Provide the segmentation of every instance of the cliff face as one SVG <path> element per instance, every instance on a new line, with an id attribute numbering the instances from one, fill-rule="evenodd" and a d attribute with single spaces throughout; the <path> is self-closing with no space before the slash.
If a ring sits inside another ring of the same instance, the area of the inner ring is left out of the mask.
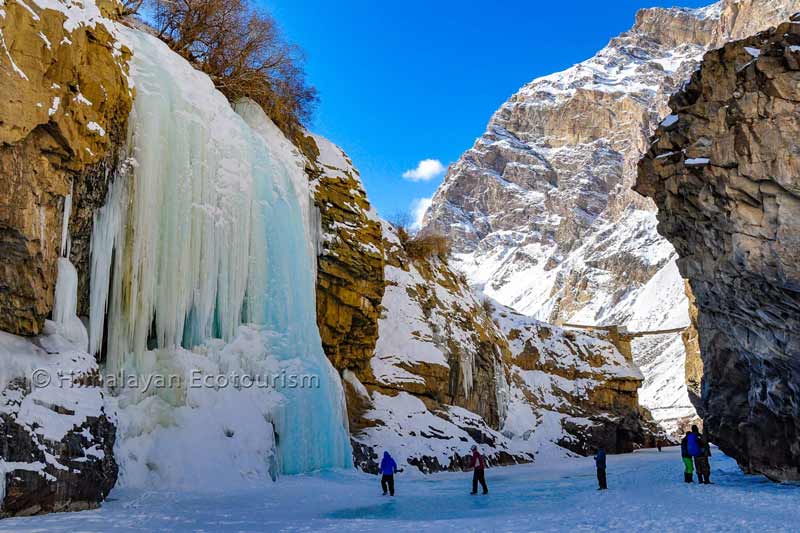
<path id="1" fill-rule="evenodd" d="M 57 261 L 61 248 L 63 215 L 66 196 L 72 193 L 71 239 L 71 257 L 81 273 L 81 312 L 87 312 L 90 234 L 93 210 L 102 204 L 108 184 L 107 169 L 115 164 L 115 145 L 124 133 L 131 106 L 131 95 L 127 79 L 127 61 L 130 52 L 119 44 L 104 21 L 105 16 L 114 16 L 117 5 L 111 2 L 78 4 L 71 1 L 24 4 L 11 0 L 0 6 L 0 129 L 0 254 L 3 258 L 0 270 L 0 329 L 23 335 L 39 334 L 52 307 Z"/>
<path id="2" fill-rule="evenodd" d="M 690 326 L 682 333 L 682 339 L 686 353 L 685 364 L 685 377 L 690 400 L 695 407 L 700 417 L 704 416 L 701 397 L 702 395 L 702 388 L 703 366 L 698 328 L 698 311 L 695 298 L 688 280 L 685 284 L 685 289 L 689 305 Z"/>
<path id="3" fill-rule="evenodd" d="M 590 454 L 600 444 L 611 453 L 626 453 L 640 447 L 653 446 L 656 435 L 660 433 L 647 410 L 640 407 L 638 391 L 643 381 L 643 376 L 612 332 L 606 333 L 564 329 L 532 319 L 497 304 L 493 314 L 495 323 L 508 340 L 511 356 L 508 371 L 512 397 L 520 393 L 525 402 L 511 401 L 503 433 L 525 438 L 537 437 L 536 432 L 561 427 L 562 435 L 549 435 L 556 445 L 582 455 Z M 518 409 L 531 410 L 538 422 L 533 429 L 521 427 L 512 414 Z"/>
<path id="4" fill-rule="evenodd" d="M 113 19 L 119 6 L 112 2 L 0 2 L 0 233 L 0 428 L 0 517 L 85 509 L 97 506 L 112 488 L 118 475 L 113 453 L 116 432 L 113 410 L 107 404 L 94 358 L 87 353 L 87 333 L 75 313 L 88 314 L 89 257 L 93 211 L 104 202 L 110 173 L 117 162 L 117 145 L 124 136 L 132 97 L 127 77 L 128 50 L 116 42 Z M 78 304 L 57 323 L 45 319 L 51 314 L 57 277 L 62 269 L 74 277 L 77 294 L 61 295 Z M 34 383 L 33 371 L 50 381 Z M 67 259 L 58 260 L 63 251 L 78 268 L 77 273 Z M 26 339 L 5 332 L 34 337 Z"/>
<path id="5" fill-rule="evenodd" d="M 689 77 L 705 51 L 781 22 L 800 7 L 798 0 L 724 0 L 704 9 L 648 9 L 638 12 L 633 28 L 610 41 L 597 55 L 562 72 L 534 80 L 522 88 L 494 113 L 484 134 L 450 168 L 425 218 L 423 234 L 442 233 L 452 238 L 459 268 L 490 297 L 546 322 L 626 325 L 632 331 L 671 329 L 689 324 L 682 280 L 675 267 L 676 251 L 656 230 L 655 206 L 629 191 L 635 181 L 637 161 L 648 147 L 648 136 L 668 111 L 667 99 Z M 693 415 L 684 381 L 682 343 L 678 333 L 634 344 L 634 356 L 647 377 L 642 396 L 670 428 L 679 420 Z"/>
<path id="6" fill-rule="evenodd" d="M 339 371 L 348 368 L 363 369 L 371 358 L 378 335 L 379 306 L 384 292 L 384 271 L 383 246 L 380 222 L 368 201 L 357 171 L 345 154 L 328 140 L 317 136 L 306 137 L 309 164 L 307 169 L 311 182 L 315 205 L 319 211 L 320 237 L 318 244 L 317 320 L 325 352 Z"/>
<path id="7" fill-rule="evenodd" d="M 800 28 L 800 16 L 795 21 L 708 53 L 689 84 L 669 101 L 674 114 L 657 130 L 652 147 L 640 163 L 637 190 L 655 200 L 658 206 L 659 231 L 671 241 L 680 255 L 679 269 L 691 282 L 698 310 L 697 325 L 704 369 L 701 397 L 707 431 L 726 453 L 735 457 L 746 471 L 759 472 L 778 480 L 800 480 L 800 340 L 800 202 Z"/>

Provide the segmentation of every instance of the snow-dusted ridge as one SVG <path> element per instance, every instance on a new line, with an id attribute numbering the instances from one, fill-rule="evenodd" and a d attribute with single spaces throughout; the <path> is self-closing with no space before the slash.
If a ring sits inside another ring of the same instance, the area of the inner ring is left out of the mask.
<path id="1" fill-rule="evenodd" d="M 798 0 L 723 0 L 702 9 L 641 9 L 632 29 L 614 38 L 594 56 L 566 70 L 528 82 L 493 114 L 484 134 L 450 168 L 425 217 L 422 233 L 446 233 L 454 242 L 458 267 L 483 293 L 519 311 L 549 322 L 626 325 L 633 331 L 664 329 L 688 325 L 687 302 L 671 245 L 657 233 L 654 206 L 631 191 L 637 162 L 648 146 L 648 137 L 658 123 L 671 126 L 677 118 L 668 116 L 667 100 L 690 76 L 706 51 L 784 20 L 800 9 Z M 665 422 L 674 430 L 676 404 L 686 408 L 689 403 L 677 400 L 685 392 L 682 351 L 678 334 L 635 343 L 635 356 L 647 374 L 642 400 L 658 416 L 670 412 Z M 689 159 L 688 165 L 714 165 L 710 159 Z"/>
<path id="2" fill-rule="evenodd" d="M 346 375 L 346 383 L 355 389 L 362 412 L 352 427 L 358 467 L 374 470 L 374 456 L 386 449 L 401 463 L 428 472 L 442 469 L 457 470 L 465 467 L 462 458 L 475 442 L 494 465 L 533 461 L 587 452 L 601 442 L 614 451 L 624 451 L 646 444 L 648 437 L 640 416 L 636 392 L 644 376 L 603 334 L 568 331 L 525 316 L 474 293 L 463 279 L 438 257 L 410 259 L 394 227 L 383 222 L 387 283 L 379 326 L 379 338 L 368 370 L 360 376 Z"/>

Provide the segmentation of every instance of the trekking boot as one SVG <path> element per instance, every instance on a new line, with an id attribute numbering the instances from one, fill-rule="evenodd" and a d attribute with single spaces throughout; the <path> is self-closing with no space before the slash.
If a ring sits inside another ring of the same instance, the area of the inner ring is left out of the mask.
<path id="1" fill-rule="evenodd" d="M 471 495 L 477 495 L 477 492 L 475 491 L 468 493 Z"/>

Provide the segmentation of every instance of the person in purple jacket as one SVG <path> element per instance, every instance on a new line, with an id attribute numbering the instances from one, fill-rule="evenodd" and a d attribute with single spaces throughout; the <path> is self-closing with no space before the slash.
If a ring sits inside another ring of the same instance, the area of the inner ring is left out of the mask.
<path id="1" fill-rule="evenodd" d="M 396 462 L 387 451 L 384 451 L 383 457 L 381 461 L 379 469 L 382 476 L 381 479 L 381 485 L 383 492 L 383 496 L 387 495 L 387 490 L 389 495 L 394 496 L 394 474 L 398 471 Z"/>

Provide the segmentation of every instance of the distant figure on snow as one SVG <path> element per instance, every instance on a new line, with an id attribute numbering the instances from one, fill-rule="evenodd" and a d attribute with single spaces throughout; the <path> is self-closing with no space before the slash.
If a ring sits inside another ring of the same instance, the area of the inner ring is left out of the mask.
<path id="1" fill-rule="evenodd" d="M 711 454 L 710 451 L 710 445 L 706 436 L 700 433 L 697 425 L 692 425 L 692 432 L 698 445 L 697 454 L 693 456 L 695 469 L 697 473 L 698 481 L 701 484 L 711 484 L 710 479 L 710 469 L 709 458 Z M 688 451 L 692 452 L 691 447 Z"/>
<path id="2" fill-rule="evenodd" d="M 606 465 L 606 452 L 603 446 L 600 446 L 597 451 L 594 457 L 597 473 L 597 478 L 599 486 L 598 490 L 607 490 Z"/>
<path id="3" fill-rule="evenodd" d="M 471 449 L 472 453 L 471 460 L 471 464 L 473 471 L 472 492 L 469 494 L 476 495 L 477 493 L 478 483 L 480 483 L 482 487 L 484 495 L 489 493 L 485 479 L 485 460 L 482 454 L 480 454 L 476 445 L 472 445 Z"/>
<path id="4" fill-rule="evenodd" d="M 684 481 L 687 483 L 693 483 L 693 475 L 694 471 L 693 464 L 693 458 L 692 451 L 697 451 L 699 448 L 696 436 L 691 433 L 693 432 L 687 432 L 681 441 L 681 454 L 685 469 L 684 476 Z"/>
<path id="5" fill-rule="evenodd" d="M 381 481 L 382 493 L 385 496 L 388 492 L 390 496 L 394 496 L 394 474 L 398 471 L 396 462 L 387 451 L 384 451 L 383 457 L 380 464 Z"/>
<path id="6" fill-rule="evenodd" d="M 656 440 L 656 445 L 658 452 L 661 452 L 662 450 L 662 442 L 660 438 Z"/>

